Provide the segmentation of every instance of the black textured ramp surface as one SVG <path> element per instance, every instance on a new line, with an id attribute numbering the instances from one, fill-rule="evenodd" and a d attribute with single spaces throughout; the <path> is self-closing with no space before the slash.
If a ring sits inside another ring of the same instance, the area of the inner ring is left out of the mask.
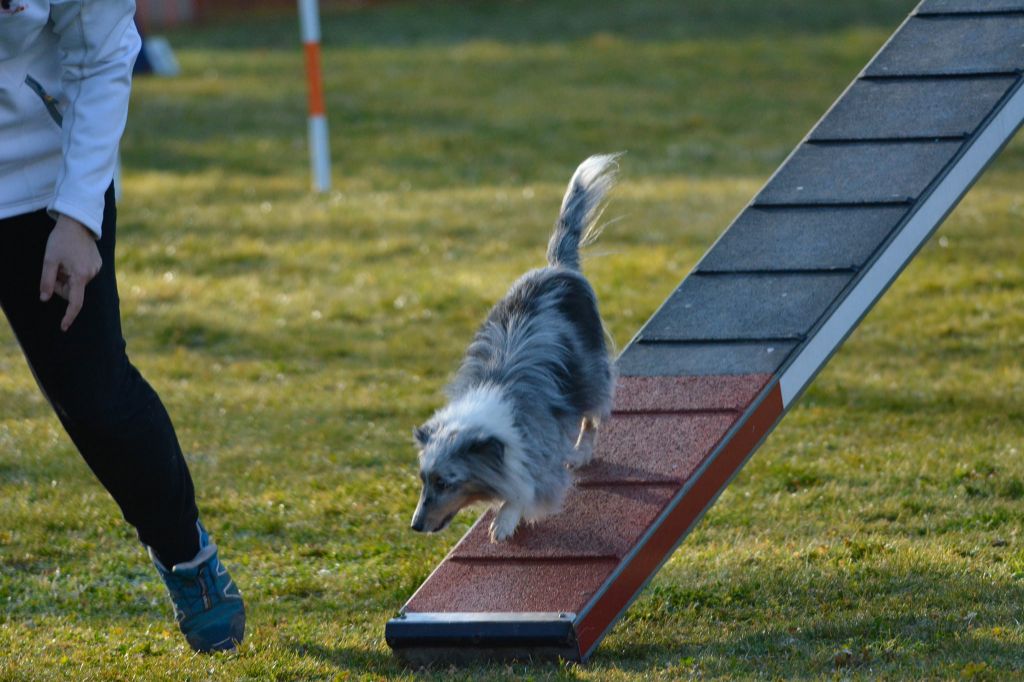
<path id="1" fill-rule="evenodd" d="M 1015 11 L 1024 12 L 1024 0 L 926 0 L 918 7 L 917 14 L 922 15 L 938 13 L 989 13 Z"/>
<path id="2" fill-rule="evenodd" d="M 644 340 L 797 340 L 802 338 L 852 278 L 852 274 L 841 272 L 813 274 L 754 274 L 692 275 L 686 279 L 642 330 L 640 338 Z"/>
<path id="3" fill-rule="evenodd" d="M 864 71 L 869 76 L 916 75 L 948 75 L 982 73 L 1019 73 L 1024 63 L 1024 15 L 958 16 L 928 16 L 912 17 Z"/>
<path id="4" fill-rule="evenodd" d="M 621 376 L 694 376 L 717 375 L 769 374 L 776 371 L 796 345 L 794 341 L 704 342 L 661 342 L 653 343 L 640 340 L 623 351 L 616 363 Z"/>
<path id="5" fill-rule="evenodd" d="M 908 80 L 860 80 L 842 97 L 812 133 L 810 140 L 892 139 L 965 136 L 974 132 L 995 104 L 1008 90 L 1015 81 L 1015 77 L 963 77 L 948 79 L 931 78 Z"/>
<path id="6" fill-rule="evenodd" d="M 855 269 L 862 266 L 892 231 L 909 209 L 904 206 L 888 207 L 820 207 L 750 208 L 743 212 L 700 262 L 697 272 L 724 272 L 798 270 L 828 270 Z"/>
<path id="7" fill-rule="evenodd" d="M 962 145 L 957 141 L 935 142 L 892 142 L 837 144 L 805 144 L 800 146 L 757 197 L 755 204 L 857 204 L 914 201 L 935 178 Z"/>

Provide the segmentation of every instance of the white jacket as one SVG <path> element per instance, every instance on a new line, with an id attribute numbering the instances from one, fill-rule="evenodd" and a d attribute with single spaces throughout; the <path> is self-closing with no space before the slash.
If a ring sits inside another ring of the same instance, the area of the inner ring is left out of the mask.
<path id="1" fill-rule="evenodd" d="M 134 22 L 135 0 L 10 0 L 8 9 L 0 8 L 0 219 L 45 208 L 53 214 L 68 214 L 100 236 L 105 192 L 112 180 L 119 142 L 126 121 L 133 65 L 141 44 Z M 25 78 L 33 79 L 55 100 L 50 109 Z M 64 117 L 60 126 L 53 117 Z"/>

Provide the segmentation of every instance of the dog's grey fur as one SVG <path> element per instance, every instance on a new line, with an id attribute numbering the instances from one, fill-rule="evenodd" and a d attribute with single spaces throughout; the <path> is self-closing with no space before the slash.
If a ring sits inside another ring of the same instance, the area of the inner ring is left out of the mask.
<path id="1" fill-rule="evenodd" d="M 597 425 L 611 413 L 615 375 L 593 289 L 580 271 L 580 246 L 595 239 L 604 197 L 614 183 L 618 155 L 591 156 L 579 166 L 571 180 L 547 250 L 548 266 L 524 274 L 491 311 L 470 345 L 456 377 L 448 388 L 449 403 L 416 431 L 423 488 L 411 528 L 429 533 L 444 529 L 459 509 L 476 501 L 489 501 L 499 507 L 490 529 L 492 542 L 511 537 L 522 518 L 530 523 L 559 510 L 572 479 L 568 469 L 585 465 L 591 457 Z"/>

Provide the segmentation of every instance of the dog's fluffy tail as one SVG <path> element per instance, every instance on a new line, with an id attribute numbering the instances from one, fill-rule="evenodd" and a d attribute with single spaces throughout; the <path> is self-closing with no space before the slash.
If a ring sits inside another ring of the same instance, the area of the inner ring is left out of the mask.
<path id="1" fill-rule="evenodd" d="M 578 167 L 571 180 L 562 203 L 560 214 L 547 249 L 547 260 L 551 266 L 560 266 L 580 270 L 580 248 L 594 241 L 600 232 L 596 225 L 603 209 L 603 199 L 615 182 L 618 166 L 617 160 L 623 153 L 590 156 Z"/>

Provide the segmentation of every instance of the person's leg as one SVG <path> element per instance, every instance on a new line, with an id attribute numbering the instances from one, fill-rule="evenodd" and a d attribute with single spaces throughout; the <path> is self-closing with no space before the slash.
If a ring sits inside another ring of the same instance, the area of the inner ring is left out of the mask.
<path id="1" fill-rule="evenodd" d="M 128 360 L 122 335 L 114 263 L 116 222 L 113 201 L 108 197 L 102 237 L 98 244 L 103 263 L 100 273 L 87 287 L 83 309 L 67 333 L 59 329 L 66 302 L 56 296 L 45 304 L 38 300 L 43 256 L 53 221 L 43 211 L 7 221 L 0 228 L 5 243 L 0 261 L 0 301 L 37 381 L 84 459 L 119 505 L 126 520 L 135 527 L 141 541 L 152 548 L 167 566 L 191 560 L 199 550 L 193 485 L 171 421 L 158 396 Z"/>
<path id="2" fill-rule="evenodd" d="M 44 211 L 0 221 L 0 302 L 40 386 L 81 454 L 119 505 L 126 520 L 136 528 L 170 594 L 178 623 L 190 646 L 199 651 L 233 649 L 244 637 L 245 614 L 241 596 L 218 557 L 218 551 L 198 521 L 192 481 L 170 419 L 157 395 L 128 360 L 122 335 L 114 263 L 116 216 L 112 191 L 107 192 L 102 239 L 97 243 L 104 263 L 98 275 L 87 285 L 83 309 L 67 332 L 59 331 L 67 303 L 56 297 L 43 304 L 38 298 L 44 250 L 54 223 Z"/>

